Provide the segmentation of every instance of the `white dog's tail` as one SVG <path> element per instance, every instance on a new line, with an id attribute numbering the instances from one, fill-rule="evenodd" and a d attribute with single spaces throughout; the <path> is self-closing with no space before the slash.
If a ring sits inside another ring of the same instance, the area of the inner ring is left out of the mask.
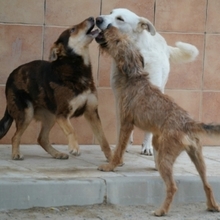
<path id="1" fill-rule="evenodd" d="M 176 47 L 168 46 L 169 48 L 170 57 L 170 61 L 174 63 L 185 63 L 194 61 L 197 56 L 199 53 L 198 49 L 194 46 L 190 44 L 181 42 L 177 42 L 176 45 Z"/>

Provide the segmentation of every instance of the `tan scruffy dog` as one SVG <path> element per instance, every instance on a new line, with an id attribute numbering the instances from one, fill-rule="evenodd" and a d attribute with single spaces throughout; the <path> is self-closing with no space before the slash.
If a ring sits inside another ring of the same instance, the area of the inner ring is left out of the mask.
<path id="1" fill-rule="evenodd" d="M 109 164 L 102 165 L 98 168 L 103 171 L 112 171 L 119 165 L 125 151 L 128 140 L 134 125 L 145 131 L 153 132 L 153 146 L 158 152 L 158 158 L 157 163 L 160 174 L 166 185 L 166 197 L 161 207 L 155 211 L 155 216 L 160 216 L 165 215 L 168 211 L 176 191 L 177 187 L 173 178 L 173 164 L 181 152 L 185 150 L 195 165 L 199 173 L 203 183 L 207 199 L 207 209 L 211 211 L 220 211 L 220 208 L 214 198 L 211 187 L 207 182 L 205 162 L 202 153 L 202 147 L 199 138 L 202 134 L 212 134 L 220 136 L 220 125 L 208 125 L 194 121 L 187 113 L 167 96 L 163 94 L 155 87 L 149 81 L 148 73 L 144 72 L 143 65 L 143 59 L 138 51 L 128 38 L 127 36 L 119 32 L 117 28 L 110 26 L 105 31 L 100 33 L 96 40 L 102 49 L 113 57 L 117 66 L 112 82 L 116 92 L 116 103 L 119 108 L 120 130 L 119 139 L 112 159 Z"/>

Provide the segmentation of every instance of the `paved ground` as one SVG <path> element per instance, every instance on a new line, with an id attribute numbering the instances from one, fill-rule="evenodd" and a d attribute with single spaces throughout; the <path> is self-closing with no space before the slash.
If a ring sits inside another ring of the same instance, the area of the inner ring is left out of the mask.
<path id="1" fill-rule="evenodd" d="M 70 155 L 69 160 L 60 160 L 54 159 L 48 154 L 38 145 L 21 145 L 21 151 L 24 156 L 24 161 L 19 161 L 11 160 L 11 145 L 0 145 L 0 174 L 1 178 L 21 178 L 48 179 L 84 178 L 93 177 L 97 178 L 106 177 L 118 177 L 141 176 L 147 177 L 150 176 L 159 176 L 158 172 L 155 169 L 153 157 L 140 154 L 140 146 L 132 146 L 124 157 L 125 165 L 122 167 L 118 167 L 115 172 L 101 172 L 97 170 L 98 165 L 106 162 L 105 158 L 98 145 L 80 145 L 81 152 L 81 156 L 77 157 Z M 220 180 L 220 147 L 203 147 L 203 152 L 207 167 L 207 172 L 208 176 L 219 177 Z M 174 171 L 175 176 L 199 176 L 193 164 L 185 153 L 182 153 L 178 158 L 175 164 Z M 68 153 L 67 145 L 56 145 L 55 148 L 63 152 Z"/>
<path id="2" fill-rule="evenodd" d="M 98 171 L 97 168 L 99 164 L 105 163 L 105 159 L 98 146 L 81 146 L 81 157 L 70 156 L 69 160 L 57 160 L 52 158 L 38 146 L 21 146 L 21 150 L 25 157 L 24 161 L 17 161 L 11 160 L 11 147 L 7 145 L 0 145 L 0 210 L 4 210 L 0 214 L 0 219 L 15 219 L 13 215 L 19 215 L 19 211 L 4 211 L 14 209 L 25 209 L 33 207 L 49 207 L 44 209 L 32 209 L 25 212 L 20 212 L 27 215 L 17 219 L 42 219 L 29 217 L 41 213 L 45 218 L 60 219 L 53 216 L 62 215 L 68 217 L 63 219 L 140 219 L 137 214 L 139 213 L 151 220 L 151 212 L 159 206 L 164 197 L 164 185 L 157 171 L 155 171 L 153 157 L 140 155 L 140 146 L 133 146 L 124 156 L 125 165 L 116 169 L 116 171 L 107 173 Z M 174 171 L 175 179 L 178 186 L 178 192 L 175 197 L 173 205 L 169 219 L 189 219 L 220 219 L 220 214 L 205 212 L 205 198 L 202 186 L 196 170 L 186 154 L 182 153 L 175 164 Z M 207 166 L 208 179 L 213 187 L 216 199 L 220 203 L 220 147 L 204 147 L 204 154 Z M 67 146 L 54 146 L 60 150 L 67 153 Z M 102 217 L 101 213 L 109 213 L 109 217 L 104 216 Z M 61 207 L 59 206 L 66 206 L 60 209 L 50 207 Z M 67 218 L 73 214 L 76 218 Z M 91 217 L 82 217 L 89 213 Z M 84 206 L 80 208 L 71 205 Z M 96 204 L 107 204 L 109 205 L 93 205 Z M 202 218 L 193 218 L 198 215 Z M 197 211 L 201 214 L 196 215 Z M 120 212 L 120 217 L 117 218 Z"/>
<path id="3" fill-rule="evenodd" d="M 159 217 L 161 218 L 156 217 L 152 214 L 153 206 L 131 206 L 109 205 L 98 205 L 78 207 L 76 206 L 60 207 L 38 208 L 34 208 L 26 210 L 20 210 L 4 211 L 0 212 L 0 220 L 44 220 L 48 219 L 57 220 L 117 220 L 167 220 L 220 220 L 220 214 L 216 213 L 208 212 L 204 209 L 205 205 L 204 203 L 197 203 L 195 204 L 173 205 L 171 210 L 167 216 Z"/>

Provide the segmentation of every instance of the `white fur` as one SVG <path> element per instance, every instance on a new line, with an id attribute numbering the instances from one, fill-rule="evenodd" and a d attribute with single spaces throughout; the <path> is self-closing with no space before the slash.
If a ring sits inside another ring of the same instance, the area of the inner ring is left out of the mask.
<path id="1" fill-rule="evenodd" d="M 78 95 L 71 100 L 70 99 L 69 105 L 69 109 L 71 109 L 71 111 L 70 111 L 68 116 L 69 118 L 73 115 L 76 110 L 86 104 L 87 101 L 89 96 L 91 95 L 91 90 L 89 90 L 91 89 L 87 90 Z"/>
<path id="2" fill-rule="evenodd" d="M 108 15 L 102 15 L 97 19 L 101 18 L 103 19 L 102 23 L 97 21 L 98 27 L 103 30 L 106 29 L 109 24 L 111 24 L 116 27 L 122 32 L 127 34 L 137 47 L 140 51 L 144 59 L 144 68 L 149 74 L 150 79 L 151 83 L 159 87 L 163 93 L 167 81 L 170 69 L 170 61 L 175 63 L 179 63 L 190 62 L 194 60 L 199 53 L 196 47 L 190 44 L 185 43 L 181 42 L 176 43 L 176 47 L 169 46 L 161 35 L 157 33 L 153 26 L 147 19 L 140 17 L 134 13 L 126 9 L 120 8 L 119 9 L 115 9 Z M 152 135 L 148 133 L 145 136 L 142 146 L 142 153 L 146 153 L 148 155 L 153 155 L 152 140 Z M 117 108 L 117 94 L 115 94 L 114 83 L 111 78 L 111 85 L 115 95 L 116 101 L 116 110 Z M 116 66 L 113 61 L 112 72 L 117 71 Z M 149 26 L 152 27 L 147 30 L 144 29 Z M 133 139 L 131 136 L 131 142 Z"/>

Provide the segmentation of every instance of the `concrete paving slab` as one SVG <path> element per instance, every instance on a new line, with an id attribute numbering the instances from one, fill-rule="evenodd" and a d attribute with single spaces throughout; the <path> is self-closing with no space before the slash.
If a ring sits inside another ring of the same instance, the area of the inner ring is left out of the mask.
<path id="1" fill-rule="evenodd" d="M 165 186 L 161 178 L 155 176 L 151 177 L 147 176 L 138 176 L 132 177 L 130 176 L 125 178 L 123 177 L 110 178 L 106 178 L 107 192 L 107 203 L 122 205 L 153 205 L 157 207 L 162 203 L 165 196 Z M 175 178 L 178 189 L 174 199 L 173 204 L 180 204 L 206 202 L 205 194 L 202 183 L 199 177 L 191 176 L 179 176 Z M 209 177 L 209 182 L 212 186 L 215 197 L 217 201 L 220 201 L 220 184 L 219 177 Z"/>
<path id="2" fill-rule="evenodd" d="M 104 181 L 97 178 L 85 179 L 72 179 L 70 180 L 66 179 L 65 181 L 61 180 L 38 179 L 37 181 L 32 179 L 25 179 L 21 180 L 15 179 L 6 179 L 0 181 L 0 210 L 17 209 L 25 209 L 35 207 L 64 206 L 73 205 L 84 205 L 101 204 L 104 202 L 105 192 L 106 191 Z"/>

